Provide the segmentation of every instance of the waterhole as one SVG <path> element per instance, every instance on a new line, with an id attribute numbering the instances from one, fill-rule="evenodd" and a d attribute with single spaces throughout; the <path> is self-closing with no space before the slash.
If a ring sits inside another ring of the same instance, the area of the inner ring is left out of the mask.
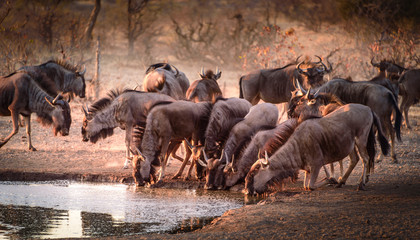
<path id="1" fill-rule="evenodd" d="M 88 237 L 121 236 L 154 233 L 171 233 L 191 231 L 201 227 L 221 215 L 227 210 L 241 207 L 243 203 L 243 194 L 219 191 L 138 188 L 121 184 L 100 184 L 57 181 L 55 182 L 0 182 L 0 239 L 41 238 Z"/>

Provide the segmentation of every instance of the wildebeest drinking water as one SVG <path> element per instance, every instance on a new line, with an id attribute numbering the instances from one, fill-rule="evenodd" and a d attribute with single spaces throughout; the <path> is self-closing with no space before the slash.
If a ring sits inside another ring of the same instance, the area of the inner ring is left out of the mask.
<path id="1" fill-rule="evenodd" d="M 19 115 L 23 115 L 26 125 L 26 131 L 28 138 L 28 146 L 29 150 L 36 151 L 31 142 L 31 128 L 30 123 L 31 113 L 36 113 L 40 122 L 44 125 L 53 125 L 53 131 L 56 136 L 58 132 L 63 136 L 68 135 L 71 123 L 71 113 L 69 104 L 58 95 L 55 98 L 49 95 L 43 90 L 37 84 L 28 74 L 21 72 L 15 72 L 7 76 L 0 78 L 0 116 L 11 116 L 12 118 L 13 129 L 9 136 L 0 141 L 0 148 L 9 141 L 11 137 L 17 133 L 19 128 L 18 119 Z"/>
<path id="2" fill-rule="evenodd" d="M 363 189 L 366 181 L 366 175 L 369 166 L 373 166 L 375 152 L 374 133 L 372 129 L 373 125 L 380 129 L 380 124 L 374 113 L 369 107 L 359 104 L 346 104 L 325 117 L 309 119 L 300 124 L 286 143 L 269 158 L 261 159 L 254 163 L 246 177 L 246 192 L 249 194 L 262 193 L 267 191 L 269 184 L 279 182 L 286 178 L 293 176 L 297 170 L 301 169 L 306 171 L 304 183 L 304 189 L 315 189 L 320 185 L 315 183 L 321 167 L 325 164 L 341 160 L 352 152 L 356 146 L 363 160 L 363 171 L 362 178 L 359 185 L 359 189 Z M 386 155 L 388 143 L 385 138 L 380 138 L 381 149 Z"/>

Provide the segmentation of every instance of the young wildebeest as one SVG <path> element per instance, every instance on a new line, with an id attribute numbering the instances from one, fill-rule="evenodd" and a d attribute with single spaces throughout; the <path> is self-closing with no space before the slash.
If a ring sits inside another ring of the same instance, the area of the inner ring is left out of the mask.
<path id="1" fill-rule="evenodd" d="M 277 104 L 280 103 L 288 102 L 291 97 L 291 92 L 296 89 L 295 82 L 295 78 L 307 89 L 310 87 L 318 87 L 324 83 L 323 77 L 325 73 L 331 72 L 332 68 L 327 68 L 318 55 L 319 62 L 308 62 L 292 63 L 280 68 L 258 70 L 241 77 L 239 82 L 240 94 L 240 98 L 243 98 L 249 101 L 253 105 L 257 104 L 261 100 L 268 102 Z M 302 65 L 307 65 L 306 69 L 301 68 Z"/>
<path id="2" fill-rule="evenodd" d="M 23 116 L 26 124 L 26 131 L 28 138 L 28 147 L 32 152 L 37 150 L 32 146 L 31 137 L 30 117 L 32 112 L 36 113 L 41 124 L 46 125 L 53 125 L 53 131 L 55 136 L 59 131 L 62 136 L 68 135 L 71 123 L 71 112 L 69 104 L 65 101 L 62 100 L 60 95 L 58 95 L 54 98 L 49 95 L 38 86 L 38 85 L 29 75 L 22 72 L 16 72 L 0 78 L 0 116 L 12 116 L 13 131 L 6 138 L 0 141 L 0 148 L 10 140 L 12 136 L 16 134 L 19 128 L 18 123 L 19 114 Z"/>
<path id="3" fill-rule="evenodd" d="M 251 140 L 251 136 L 260 130 L 268 127 L 272 127 L 276 126 L 278 115 L 278 109 L 274 104 L 268 103 L 264 103 L 253 106 L 243 120 L 237 123 L 232 129 L 229 134 L 229 136 L 224 146 L 224 154 L 221 154 L 219 159 L 212 158 L 208 160 L 206 181 L 205 188 L 210 189 L 219 188 L 223 187 L 223 172 L 225 167 L 228 166 L 233 158 L 239 158 L 238 154 L 242 151 L 239 151 Z"/>
<path id="4" fill-rule="evenodd" d="M 407 128 L 411 129 L 408 117 L 408 112 L 410 107 L 414 104 L 418 102 L 420 98 L 420 69 L 412 69 L 414 70 L 409 70 L 403 73 L 398 81 L 399 81 L 400 90 L 400 94 L 402 97 L 400 108 L 404 114 L 405 122 Z"/>
<path id="5" fill-rule="evenodd" d="M 167 95 L 155 93 L 149 93 L 132 90 L 113 90 L 108 93 L 108 96 L 100 99 L 93 103 L 88 109 L 84 109 L 85 116 L 83 120 L 83 124 L 81 129 L 83 141 L 90 141 L 95 144 L 100 138 L 104 138 L 113 135 L 113 129 L 117 127 L 125 129 L 126 159 L 131 159 L 131 152 L 137 153 L 136 147 L 139 147 L 141 143 L 142 135 L 146 122 L 147 115 L 151 106 L 160 101 L 175 101 L 174 99 Z M 134 137 L 137 141 L 136 146 L 133 145 Z M 126 167 L 129 161 L 126 161 L 124 165 Z"/>
<path id="6" fill-rule="evenodd" d="M 147 92 L 156 92 L 168 95 L 178 100 L 185 99 L 187 91 L 190 85 L 189 81 L 183 72 L 180 72 L 177 68 L 172 65 L 164 63 L 158 63 L 150 66 L 146 71 L 146 75 L 143 81 L 143 90 Z"/>
<path id="7" fill-rule="evenodd" d="M 152 109 L 148 115 L 143 139 L 141 147 L 142 154 L 139 156 L 141 160 L 134 170 L 136 172 L 135 179 L 137 185 L 143 185 L 150 180 L 151 167 L 157 162 L 161 162 L 161 169 L 158 182 L 163 180 L 165 172 L 168 150 L 170 141 L 182 141 L 186 138 L 191 138 L 193 146 L 204 143 L 204 133 L 208 123 L 209 118 L 212 108 L 212 104 L 208 102 L 203 102 L 195 103 L 187 101 L 177 101 L 179 102 L 157 104 Z M 191 155 L 191 151 L 187 148 L 186 156 L 182 165 L 176 176 L 180 176 Z M 188 178 L 197 159 L 196 151 L 193 155 L 193 160 L 187 175 Z"/>
<path id="8" fill-rule="evenodd" d="M 373 111 L 369 107 L 359 104 L 348 104 L 321 118 L 317 118 L 309 119 L 300 124 L 286 143 L 269 158 L 261 159 L 254 163 L 246 177 L 246 182 L 245 187 L 248 194 L 262 193 L 266 191 L 270 183 L 277 183 L 288 177 L 294 176 L 297 170 L 301 169 L 306 171 L 304 183 L 304 188 L 312 190 L 320 186 L 315 182 L 322 166 L 326 164 L 341 160 L 352 152 L 355 145 L 362 157 L 364 166 L 361 180 L 359 185 L 359 189 L 363 189 L 366 181 L 366 174 L 368 170 L 374 170 L 368 166 L 373 166 L 375 151 L 374 131 L 372 130 L 373 124 L 377 127 L 380 134 L 381 128 L 380 123 Z M 387 155 L 387 150 L 389 146 L 385 138 L 381 137 L 380 142 L 383 153 Z"/>
<path id="9" fill-rule="evenodd" d="M 355 82 L 345 79 L 341 79 L 333 79 L 316 90 L 320 92 L 330 93 L 336 96 L 344 102 L 349 103 L 359 103 L 370 107 L 377 115 L 381 121 L 381 125 L 386 133 L 391 139 L 391 156 L 394 162 L 397 162 L 395 151 L 395 134 L 398 140 L 401 140 L 400 132 L 401 120 L 402 116 L 397 105 L 397 103 L 391 91 L 380 85 L 360 82 Z M 395 118 L 394 129 L 392 126 L 391 117 L 394 110 L 395 112 Z"/>
<path id="10" fill-rule="evenodd" d="M 186 95 L 187 99 L 191 101 L 196 102 L 208 101 L 215 102 L 217 97 L 222 96 L 222 92 L 217 82 L 217 80 L 221 77 L 221 73 L 217 67 L 216 74 L 213 73 L 213 71 L 209 70 L 205 73 L 203 68 L 200 74 L 201 79 L 193 82 L 188 89 Z"/>
<path id="11" fill-rule="evenodd" d="M 70 95 L 70 99 L 72 99 L 73 95 L 79 96 L 81 98 L 85 98 L 85 90 L 86 86 L 84 76 L 86 69 L 85 67 L 83 71 L 81 71 L 75 66 L 69 64 L 62 60 L 51 60 L 40 65 L 34 66 L 24 66 L 17 71 L 23 71 L 28 73 L 41 87 L 45 91 L 50 95 L 55 97 L 59 92 L 64 94 L 69 93 Z"/>

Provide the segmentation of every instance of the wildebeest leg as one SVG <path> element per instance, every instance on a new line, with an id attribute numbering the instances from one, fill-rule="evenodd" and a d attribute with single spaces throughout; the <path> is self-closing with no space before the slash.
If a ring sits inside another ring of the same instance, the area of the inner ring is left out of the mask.
<path id="1" fill-rule="evenodd" d="M 31 115 L 27 115 L 29 116 L 23 116 L 26 127 L 26 131 L 28 139 L 28 146 L 29 150 L 33 151 L 37 151 L 35 150 L 37 149 L 32 146 L 31 137 L 31 127 L 30 123 L 31 119 Z"/>
<path id="2" fill-rule="evenodd" d="M 317 188 L 327 184 L 327 182 L 325 181 L 321 181 L 321 183 L 316 183 L 317 178 L 319 174 L 319 172 L 322 166 L 312 166 L 310 172 L 310 178 L 309 183 L 308 190 L 315 190 Z"/>
<path id="3" fill-rule="evenodd" d="M 168 151 L 170 140 L 170 138 L 163 137 L 165 138 L 162 139 L 161 150 L 161 158 L 163 161 L 163 163 L 161 163 L 161 169 L 158 180 L 158 183 L 162 181 L 164 177 L 166 167 L 167 163 L 167 159 L 166 156 Z"/>
<path id="4" fill-rule="evenodd" d="M 181 145 L 182 142 L 179 142 L 177 146 L 173 148 L 170 155 L 171 157 L 180 161 L 183 162 L 183 158 L 179 157 L 181 156 L 176 155 L 177 150 L 180 149 Z"/>
<path id="5" fill-rule="evenodd" d="M 180 168 L 177 173 L 173 176 L 173 179 L 179 178 L 182 174 L 184 169 L 187 164 L 192 153 L 192 152 L 189 147 L 188 147 L 186 142 L 184 140 L 184 147 L 186 151 L 186 154 L 183 162 Z"/>
<path id="6" fill-rule="evenodd" d="M 19 128 L 18 121 L 18 117 L 19 115 L 15 113 L 16 112 L 11 110 L 11 114 L 12 118 L 13 129 L 12 131 L 7 137 L 0 141 L 0 148 L 8 142 L 14 135 L 18 133 Z"/>
<path id="7" fill-rule="evenodd" d="M 167 154 L 165 156 L 165 162 L 167 162 L 169 157 L 169 156 L 173 156 L 173 155 L 177 150 L 182 142 L 180 141 L 170 141 L 170 144 L 169 145 Z M 182 158 L 181 161 L 183 160 Z M 178 157 L 177 155 L 176 157 Z M 169 166 L 169 163 L 168 164 Z"/>
<path id="8" fill-rule="evenodd" d="M 132 131 L 133 129 L 132 124 L 127 123 L 126 126 L 125 132 L 126 132 L 125 140 L 126 150 L 126 157 L 125 159 L 123 168 L 126 169 L 127 169 L 132 159 L 131 154 L 129 153 L 131 153 L 130 149 L 132 137 Z"/>
<path id="9" fill-rule="evenodd" d="M 369 155 L 368 156 L 367 149 L 364 147 L 359 147 L 358 145 L 359 152 L 362 158 L 363 162 L 363 170 L 361 178 L 359 182 L 358 190 L 366 190 L 365 187 L 367 176 L 367 171 Z"/>
<path id="10" fill-rule="evenodd" d="M 339 179 L 338 184 L 336 187 L 339 188 L 346 183 L 346 181 L 357 164 L 359 160 L 359 156 L 358 156 L 356 148 L 354 148 L 354 149 L 350 154 L 349 156 L 350 160 L 350 164 L 345 174 Z M 342 164 L 341 165 L 342 167 Z"/>
<path id="11" fill-rule="evenodd" d="M 408 129 L 411 129 L 411 127 L 409 123 L 408 116 L 408 111 L 409 105 L 408 107 L 409 103 L 408 105 L 409 101 L 408 99 L 409 97 L 407 96 L 403 96 L 402 103 L 401 101 L 400 109 L 401 111 L 404 115 L 405 124 Z"/>
<path id="12" fill-rule="evenodd" d="M 395 131 L 393 127 L 390 119 L 389 118 L 385 120 L 385 128 L 387 132 L 388 136 L 390 136 L 391 142 L 391 157 L 393 161 L 393 163 L 398 163 L 395 151 Z"/>
<path id="13" fill-rule="evenodd" d="M 305 171 L 304 180 L 304 188 L 305 190 L 309 189 L 309 183 L 310 173 L 309 171 Z"/>

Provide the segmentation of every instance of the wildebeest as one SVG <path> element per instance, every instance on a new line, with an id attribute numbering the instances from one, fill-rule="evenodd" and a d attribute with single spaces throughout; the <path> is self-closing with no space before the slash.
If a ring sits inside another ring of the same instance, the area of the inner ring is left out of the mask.
<path id="1" fill-rule="evenodd" d="M 224 154 L 221 155 L 219 159 L 213 158 L 209 159 L 210 164 L 207 164 L 207 172 L 205 189 L 210 189 L 222 187 L 223 183 L 222 179 L 218 177 L 223 175 L 223 170 L 222 166 L 229 166 L 229 165 L 233 158 L 238 158 L 241 149 L 251 140 L 251 136 L 256 132 L 264 128 L 276 126 L 278 115 L 278 110 L 276 106 L 270 103 L 262 103 L 251 107 L 249 112 L 242 121 L 238 122 L 232 129 L 229 134 L 229 136 L 224 146 Z"/>
<path id="2" fill-rule="evenodd" d="M 385 74 L 394 73 L 400 75 L 405 71 L 409 69 L 407 69 L 397 64 L 393 61 L 388 60 L 384 59 L 379 62 L 373 62 L 374 58 L 372 58 L 371 61 L 371 65 L 378 69 L 379 72 L 382 73 L 387 73 Z"/>
<path id="3" fill-rule="evenodd" d="M 183 72 L 180 72 L 177 68 L 172 65 L 164 63 L 158 63 L 150 66 L 146 71 L 146 75 L 143 81 L 143 90 L 147 92 L 156 92 L 168 95 L 172 97 L 177 100 L 185 99 L 187 91 L 190 85 L 189 81 Z"/>
<path id="4" fill-rule="evenodd" d="M 36 151 L 31 142 L 31 128 L 30 123 L 31 113 L 36 113 L 41 124 L 46 126 L 53 125 L 53 131 L 56 136 L 58 132 L 63 136 L 68 135 L 71 123 L 71 113 L 69 104 L 58 95 L 55 98 L 49 95 L 43 90 L 37 84 L 28 74 L 21 72 L 15 72 L 7 76 L 0 78 L 0 116 L 12 116 L 13 131 L 6 138 L 0 141 L 0 148 L 10 140 L 12 136 L 16 134 L 19 128 L 18 121 L 19 114 L 23 116 L 26 124 L 26 131 L 28 138 L 28 146 L 29 150 Z"/>
<path id="5" fill-rule="evenodd" d="M 55 97 L 59 93 L 65 94 L 68 93 L 70 94 L 70 99 L 75 95 L 81 98 L 85 98 L 85 90 L 86 86 L 84 76 L 86 69 L 85 67 L 81 72 L 77 66 L 73 66 L 62 60 L 51 60 L 36 66 L 24 66 L 17 71 L 24 71 L 28 73 L 41 87 L 45 91 L 50 95 Z"/>
<path id="6" fill-rule="evenodd" d="M 269 157 L 277 150 L 279 146 L 283 145 L 291 135 L 298 124 L 298 120 L 296 118 L 292 118 L 285 121 L 281 123 L 272 129 L 264 130 L 258 132 L 253 136 L 251 141 L 246 147 L 241 157 L 233 160 L 231 166 L 225 172 L 225 187 L 229 188 L 236 184 L 240 180 L 244 178 L 249 171 L 252 165 L 258 158 L 258 152 L 263 153 L 267 150 Z M 271 139 L 272 143 L 266 143 L 270 141 Z"/>
<path id="7" fill-rule="evenodd" d="M 261 100 L 268 102 L 277 104 L 279 103 L 288 102 L 291 96 L 291 92 L 295 90 L 295 79 L 298 79 L 301 85 L 307 89 L 310 87 L 318 87 L 324 83 L 323 76 L 332 70 L 331 65 L 328 69 L 319 57 L 319 62 L 308 62 L 292 63 L 280 68 L 258 70 L 241 77 L 239 81 L 240 94 L 240 98 L 243 98 L 249 101 L 253 105 L 257 104 Z M 302 69 L 303 63 L 309 67 Z"/>
<path id="8" fill-rule="evenodd" d="M 135 169 L 136 173 L 136 181 L 137 185 L 143 185 L 147 182 L 150 182 L 150 172 L 153 162 L 161 161 L 161 169 L 158 182 L 163 180 L 165 172 L 168 149 L 170 141 L 176 140 L 181 141 L 187 138 L 191 138 L 193 146 L 204 143 L 204 135 L 212 108 L 211 102 L 203 102 L 195 103 L 187 101 L 178 101 L 171 103 L 164 102 L 153 107 L 147 117 L 146 126 L 142 143 L 142 150 L 140 165 Z M 181 168 L 175 176 L 180 176 L 191 154 L 187 148 L 187 153 Z M 193 160 L 187 178 L 197 159 L 197 151 L 193 155 Z M 159 158 L 161 160 L 155 160 Z"/>
<path id="9" fill-rule="evenodd" d="M 236 98 L 223 98 L 219 97 L 213 106 L 208 125 L 205 134 L 205 150 L 207 155 L 211 157 L 219 157 L 215 155 L 217 155 L 218 149 L 223 147 L 233 126 L 245 117 L 248 113 L 252 105 L 247 100 Z"/>
<path id="10" fill-rule="evenodd" d="M 330 93 L 336 96 L 344 102 L 347 103 L 360 103 L 369 106 L 378 116 L 381 122 L 381 125 L 386 133 L 387 136 L 390 136 L 391 142 L 391 157 L 395 163 L 397 160 L 395 152 L 395 134 L 398 140 L 401 140 L 400 132 L 401 120 L 402 116 L 392 92 L 380 85 L 359 82 L 355 82 L 344 79 L 337 78 L 331 80 L 314 91 Z M 395 112 L 395 118 L 394 129 L 392 126 L 391 117 L 394 110 Z"/>
<path id="11" fill-rule="evenodd" d="M 408 111 L 411 106 L 419 101 L 420 97 L 420 69 L 413 69 L 407 71 L 402 74 L 399 80 L 400 92 L 402 99 L 400 107 L 401 110 L 404 114 L 405 121 L 407 128 L 411 129 L 408 117 Z"/>
<path id="12" fill-rule="evenodd" d="M 216 74 L 214 74 L 212 70 L 207 70 L 205 74 L 203 68 L 200 74 L 201 79 L 193 82 L 188 89 L 186 95 L 187 99 L 194 102 L 208 101 L 215 102 L 217 97 L 222 96 L 222 92 L 217 82 L 217 80 L 221 77 L 221 73 L 217 67 Z"/>
<path id="13" fill-rule="evenodd" d="M 84 109 L 85 116 L 83 120 L 83 124 L 81 129 L 83 141 L 90 141 L 95 144 L 100 138 L 104 138 L 113 135 L 113 129 L 119 127 L 125 129 L 126 159 L 131 159 L 131 152 L 135 152 L 137 150 L 133 145 L 133 140 L 138 140 L 137 145 L 140 146 L 143 132 L 145 127 L 147 115 L 151 106 L 160 101 L 176 101 L 169 96 L 163 94 L 142 92 L 133 90 L 111 90 L 108 94 L 108 96 L 95 101 L 88 109 Z M 126 166 L 128 162 L 126 160 L 125 165 Z"/>
<path id="14" fill-rule="evenodd" d="M 359 189 L 363 189 L 366 181 L 366 174 L 374 160 L 375 152 L 374 132 L 372 128 L 375 125 L 380 133 L 380 124 L 375 114 L 369 107 L 359 104 L 348 104 L 321 118 L 315 118 L 309 119 L 300 124 L 286 143 L 269 158 L 261 159 L 254 163 L 246 177 L 246 182 L 245 187 L 248 194 L 262 193 L 267 190 L 269 184 L 279 182 L 288 177 L 294 176 L 297 170 L 301 169 L 306 171 L 304 183 L 304 188 L 312 190 L 320 186 L 315 182 L 322 166 L 326 164 L 341 160 L 352 152 L 356 146 L 363 160 L 363 171 L 362 178 L 359 184 Z M 387 141 L 383 136 L 380 140 L 381 148 L 385 155 L 387 152 Z"/>

